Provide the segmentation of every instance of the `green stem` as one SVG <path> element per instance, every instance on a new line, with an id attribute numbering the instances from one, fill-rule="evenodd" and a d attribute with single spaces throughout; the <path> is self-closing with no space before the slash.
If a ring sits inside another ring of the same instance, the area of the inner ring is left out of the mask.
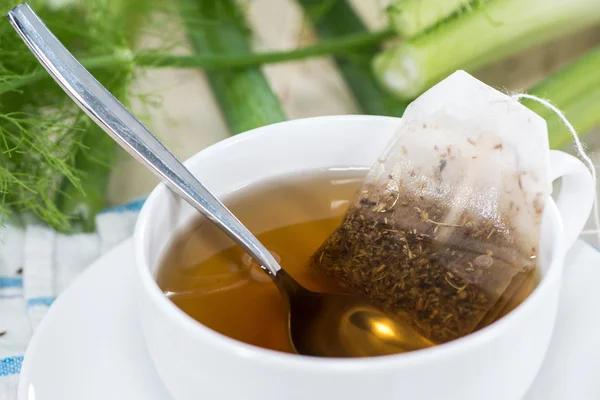
<path id="1" fill-rule="evenodd" d="M 586 134 L 594 128 L 600 125 L 600 46 L 599 46 L 547 78 L 529 91 L 529 93 L 550 101 L 561 110 L 580 135 Z M 572 138 L 569 132 L 560 119 L 555 113 L 536 102 L 527 99 L 522 102 L 545 119 L 548 125 L 550 147 L 557 149 L 562 147 L 571 142 Z"/>
<path id="2" fill-rule="evenodd" d="M 367 37 L 378 36 L 380 40 L 375 40 L 355 50 L 351 55 L 339 54 L 333 52 L 336 63 L 340 69 L 343 77 L 363 111 L 369 114 L 395 116 L 401 116 L 408 103 L 396 99 L 379 85 L 370 66 L 371 60 L 380 49 L 378 44 L 383 40 L 393 36 L 389 30 L 369 34 L 361 20 L 346 0 L 331 0 L 327 3 L 320 0 L 298 0 L 305 10 L 308 17 L 314 26 L 320 38 L 327 40 L 316 46 L 322 46 L 328 43 L 336 43 L 348 38 Z"/>
<path id="3" fill-rule="evenodd" d="M 259 67 L 238 66 L 227 69 L 220 65 L 213 65 L 204 69 L 208 82 L 232 133 L 235 134 L 265 125 L 283 121 L 286 117 L 277 98 Z M 179 0 L 179 5 L 186 31 L 194 49 L 199 56 L 215 57 L 239 54 L 249 58 L 253 57 L 246 35 L 248 31 L 243 14 L 234 0 Z"/>
<path id="4" fill-rule="evenodd" d="M 476 7 L 471 11 L 451 19 L 423 35 L 389 49 L 377 56 L 373 65 L 377 76 L 387 88 L 401 98 L 407 99 L 414 98 L 433 85 L 460 68 L 470 71 L 486 64 L 584 28 L 600 21 L 600 8 L 598 0 L 494 0 Z"/>
<path id="5" fill-rule="evenodd" d="M 440 22 L 463 9 L 465 9 L 474 0 L 396 0 L 387 7 L 386 11 L 391 24 L 394 28 L 401 36 L 411 38 L 416 36 L 433 27 Z"/>
<path id="6" fill-rule="evenodd" d="M 393 36 L 393 32 L 388 29 L 371 33 L 367 32 L 350 35 L 290 51 L 278 51 L 237 55 L 229 54 L 189 55 L 177 55 L 163 54 L 151 51 L 132 53 L 122 52 L 114 54 L 90 57 L 81 59 L 80 62 L 87 68 L 91 70 L 112 68 L 134 64 L 143 67 L 163 68 L 168 67 L 203 68 L 238 68 L 256 66 L 269 63 L 276 63 L 287 62 L 305 58 L 337 54 L 350 53 L 356 49 L 378 43 Z M 0 82 L 0 95 L 49 78 L 48 72 L 41 69 L 30 74 L 19 76 L 4 82 Z"/>
<path id="7" fill-rule="evenodd" d="M 393 37 L 394 33 L 389 28 L 381 31 L 356 33 L 290 51 L 277 51 L 258 53 L 250 53 L 242 55 L 222 54 L 182 56 L 174 55 L 163 55 L 151 52 L 139 53 L 135 55 L 135 60 L 138 65 L 152 67 L 188 67 L 195 68 L 199 67 L 214 68 L 237 68 L 257 66 L 265 64 L 287 62 L 313 57 L 335 54 L 351 54 L 356 49 L 372 45 Z"/>

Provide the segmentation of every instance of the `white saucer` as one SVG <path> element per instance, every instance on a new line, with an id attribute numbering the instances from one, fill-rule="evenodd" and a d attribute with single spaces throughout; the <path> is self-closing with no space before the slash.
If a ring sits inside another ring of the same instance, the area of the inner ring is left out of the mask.
<path id="1" fill-rule="evenodd" d="M 115 399 L 173 400 L 159 378 L 146 351 L 136 314 L 131 284 L 134 274 L 134 262 L 131 241 L 127 241 L 95 263 L 63 294 L 55 302 L 34 336 L 26 354 L 20 378 L 19 400 L 97 400 Z M 569 399 L 588 400 L 600 398 L 600 381 L 597 376 L 600 366 L 600 292 L 600 253 L 579 241 L 568 255 L 560 308 L 556 327 L 549 352 L 537 379 L 523 400 L 560 400 Z"/>
<path id="2" fill-rule="evenodd" d="M 36 400 L 137 400 L 173 400 L 155 371 L 150 357 L 147 352 L 136 314 L 132 283 L 134 275 L 134 261 L 132 240 L 128 240 L 90 266 L 53 304 L 31 341 L 25 356 L 19 383 L 19 399 Z"/>

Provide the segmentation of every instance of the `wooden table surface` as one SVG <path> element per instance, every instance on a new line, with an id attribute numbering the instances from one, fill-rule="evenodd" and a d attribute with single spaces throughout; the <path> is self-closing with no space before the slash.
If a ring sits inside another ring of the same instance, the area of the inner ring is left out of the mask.
<path id="1" fill-rule="evenodd" d="M 146 121 L 153 131 L 162 138 L 179 157 L 185 159 L 204 148 L 228 136 L 228 130 L 201 71 L 188 69 L 150 70 L 136 81 L 135 90 L 143 93 L 150 92 L 162 98 L 162 107 L 149 111 L 138 106 L 135 110 L 146 116 Z M 358 108 L 330 58 L 323 57 L 307 60 L 266 66 L 264 70 L 275 92 L 281 100 L 289 119 L 325 115 L 359 113 Z M 475 72 L 476 76 L 492 86 L 514 90 L 528 87 L 593 46 L 600 43 L 600 28 L 593 28 L 525 52 Z M 290 49 L 315 42 L 315 37 L 309 24 L 304 20 L 300 8 L 291 0 L 253 0 L 247 2 L 248 19 L 253 30 L 254 47 L 257 51 Z M 148 193 L 158 181 L 134 161 L 123 156 L 119 167 L 115 170 L 109 191 L 110 204 L 117 204 Z M 386 2 L 382 0 L 354 0 L 353 4 L 371 28 L 381 27 L 385 22 L 385 16 L 382 11 Z M 600 130 L 585 137 L 591 152 L 600 147 Z M 185 37 L 175 25 L 172 30 L 179 35 L 185 47 Z"/>

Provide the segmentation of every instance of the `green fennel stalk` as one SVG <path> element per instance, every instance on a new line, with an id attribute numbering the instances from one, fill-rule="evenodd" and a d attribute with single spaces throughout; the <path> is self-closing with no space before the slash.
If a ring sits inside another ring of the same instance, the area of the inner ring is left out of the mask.
<path id="1" fill-rule="evenodd" d="M 235 69 L 206 68 L 205 74 L 225 118 L 233 134 L 235 134 L 268 124 L 284 121 L 286 117 L 277 98 L 259 67 L 240 67 Z M 247 38 L 249 31 L 240 8 L 231 0 L 179 0 L 182 18 L 188 35 L 196 52 L 201 55 L 238 54 L 250 54 L 251 50 Z"/>
<path id="2" fill-rule="evenodd" d="M 238 68 L 286 62 L 313 57 L 335 54 L 352 54 L 355 50 L 377 44 L 393 36 L 393 30 L 385 29 L 380 31 L 370 32 L 357 32 L 323 41 L 317 44 L 288 51 L 273 51 L 258 53 L 244 53 L 200 55 L 185 56 L 164 54 L 151 51 L 132 54 L 133 59 L 137 65 L 152 67 L 181 67 L 232 68 Z"/>
<path id="3" fill-rule="evenodd" d="M 418 35 L 431 28 L 440 22 L 454 14 L 467 8 L 475 0 L 396 0 L 387 7 L 386 11 L 391 24 L 398 33 L 403 37 L 411 38 Z"/>
<path id="4" fill-rule="evenodd" d="M 374 75 L 370 65 L 372 59 L 380 49 L 379 45 L 380 41 L 358 48 L 351 52 L 335 54 L 335 61 L 340 70 L 345 81 L 353 93 L 356 100 L 365 113 L 376 115 L 401 116 L 408 103 L 397 99 L 381 87 Z M 329 41 L 338 40 L 343 37 L 352 37 L 349 35 L 360 35 L 368 32 L 360 18 L 346 0 L 298 0 L 299 4 L 303 7 L 308 17 L 314 26 L 320 38 Z M 388 34 L 380 39 L 387 39 L 393 35 Z"/>
<path id="5" fill-rule="evenodd" d="M 529 91 L 529 93 L 548 100 L 564 112 L 565 116 L 574 127 L 580 136 L 586 134 L 595 127 L 600 126 L 600 45 L 548 77 Z M 572 137 L 557 115 L 540 104 L 530 100 L 523 100 L 523 103 L 547 120 L 548 127 L 550 148 L 559 149 L 571 142 Z"/>
<path id="6" fill-rule="evenodd" d="M 451 18 L 431 31 L 384 51 L 374 59 L 373 65 L 376 75 L 383 85 L 400 98 L 407 99 L 413 98 L 458 69 L 472 70 L 480 66 L 516 53 L 534 45 L 540 44 L 570 33 L 600 21 L 600 3 L 596 0 L 491 0 L 473 7 L 471 11 L 460 14 L 457 18 Z"/>

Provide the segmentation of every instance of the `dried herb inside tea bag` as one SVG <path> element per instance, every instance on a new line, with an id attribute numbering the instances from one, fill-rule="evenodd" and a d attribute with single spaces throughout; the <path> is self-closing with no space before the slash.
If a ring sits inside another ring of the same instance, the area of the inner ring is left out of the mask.
<path id="1" fill-rule="evenodd" d="M 545 201 L 551 190 L 549 176 L 549 152 L 546 125 L 543 119 L 508 96 L 484 84 L 462 71 L 458 71 L 415 100 L 406 110 L 398 131 L 384 153 L 372 168 L 340 226 L 312 257 L 309 265 L 338 282 L 348 291 L 368 297 L 371 301 L 404 318 L 434 342 L 441 343 L 467 334 L 500 315 L 524 281 L 535 275 L 541 219 Z"/>

